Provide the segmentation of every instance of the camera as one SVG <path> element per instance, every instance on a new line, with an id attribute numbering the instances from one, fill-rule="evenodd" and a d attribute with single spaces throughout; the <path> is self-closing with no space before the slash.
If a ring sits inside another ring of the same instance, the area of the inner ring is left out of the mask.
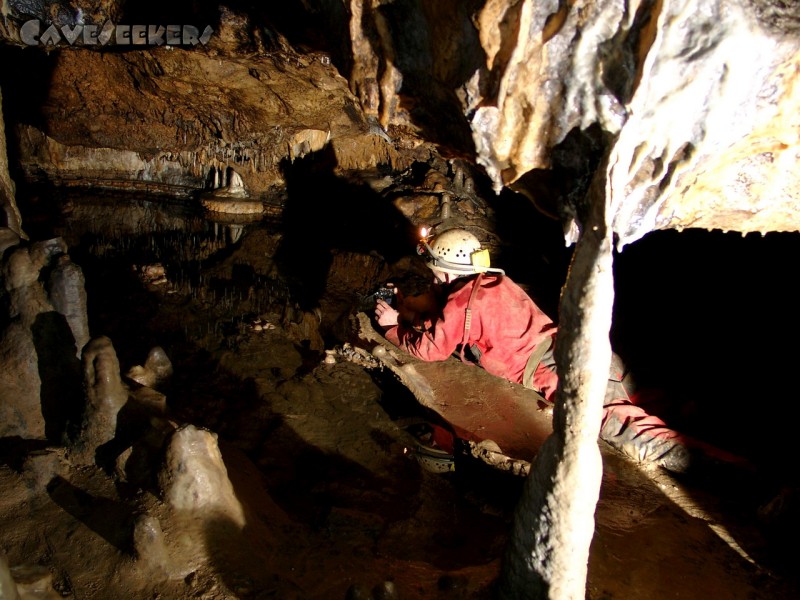
<path id="1" fill-rule="evenodd" d="M 380 287 L 374 292 L 364 297 L 362 301 L 361 310 L 370 310 L 375 308 L 379 300 L 384 300 L 388 305 L 393 305 L 396 293 L 396 289 L 393 284 L 389 283 Z"/>
<path id="2" fill-rule="evenodd" d="M 391 306 L 395 298 L 395 288 L 389 284 L 386 286 L 381 287 L 371 295 L 374 297 L 374 301 L 376 304 L 379 300 L 383 300 L 387 302 Z"/>

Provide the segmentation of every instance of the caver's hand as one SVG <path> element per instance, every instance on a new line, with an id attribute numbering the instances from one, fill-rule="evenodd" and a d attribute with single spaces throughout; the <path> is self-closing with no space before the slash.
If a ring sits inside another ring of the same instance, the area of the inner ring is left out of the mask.
<path id="1" fill-rule="evenodd" d="M 385 328 L 393 327 L 398 324 L 398 311 L 393 308 L 384 300 L 378 300 L 375 310 L 375 316 L 379 325 Z"/>

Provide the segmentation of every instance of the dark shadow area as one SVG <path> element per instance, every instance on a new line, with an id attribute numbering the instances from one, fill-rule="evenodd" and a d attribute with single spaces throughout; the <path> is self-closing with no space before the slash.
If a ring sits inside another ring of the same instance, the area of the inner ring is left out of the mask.
<path id="1" fill-rule="evenodd" d="M 146 292 L 141 281 L 131 267 L 131 257 L 109 256 L 102 260 L 90 254 L 84 254 L 84 247 L 77 245 L 73 254 L 75 263 L 80 264 L 85 274 L 91 273 L 92 277 L 86 276 L 87 310 L 89 317 L 89 328 L 92 337 L 107 336 L 113 341 L 123 373 L 130 366 L 141 363 L 151 348 L 159 344 L 159 335 L 148 328 L 147 324 L 157 312 L 157 299 Z"/>
<path id="2" fill-rule="evenodd" d="M 520 194 L 516 199 L 510 192 L 505 192 L 494 205 L 497 216 L 496 224 L 498 233 L 508 246 L 510 255 L 517 255 L 508 270 L 512 278 L 528 284 L 530 294 L 541 308 L 557 321 L 561 289 L 565 282 L 574 247 L 566 244 L 564 226 L 579 212 L 608 144 L 607 136 L 596 124 L 584 130 L 574 129 L 551 151 L 552 169 L 532 170 L 522 175 L 511 187 Z M 507 253 L 503 252 L 504 261 Z"/>
<path id="3" fill-rule="evenodd" d="M 53 226 L 54 222 L 62 212 L 64 194 L 49 184 L 44 184 L 27 181 L 21 173 L 15 180 L 16 190 L 16 201 L 24 226 L 24 230 L 32 240 L 42 240 L 57 237 L 53 232 Z"/>
<path id="4" fill-rule="evenodd" d="M 0 462 L 7 465 L 18 472 L 22 471 L 27 457 L 33 454 L 45 451 L 52 445 L 48 440 L 42 440 L 26 439 L 18 436 L 4 437 L 0 439 Z"/>
<path id="5" fill-rule="evenodd" d="M 122 497 L 132 498 L 143 490 L 150 490 L 156 495 L 160 493 L 158 481 L 158 467 L 163 461 L 167 439 L 173 430 L 163 421 L 157 420 L 162 414 L 152 410 L 147 410 L 129 401 L 118 414 L 117 434 L 114 439 L 103 448 L 106 454 L 98 459 L 98 465 L 109 471 L 109 467 L 113 467 L 116 478 L 116 487 Z M 129 449 L 129 453 L 124 458 L 120 455 Z M 106 464 L 101 463 L 101 458 L 108 458 Z"/>
<path id="6" fill-rule="evenodd" d="M 92 496 L 61 476 L 55 476 L 47 486 L 47 490 L 50 497 L 56 504 L 112 545 L 122 552 L 129 552 L 131 545 L 131 535 L 134 519 L 134 512 L 131 506 L 126 503 L 110 499 Z"/>
<path id="7" fill-rule="evenodd" d="M 47 52 L 37 49 L 0 44 L 0 62 L 4 66 L 0 71 L 0 89 L 2 89 L 3 111 L 6 123 L 30 125 L 44 131 L 46 122 L 44 111 L 47 107 L 52 73 L 58 61 L 58 52 Z M 16 153 L 12 153 L 16 148 L 16 144 L 9 144 L 9 168 L 19 164 Z M 6 136 L 15 134 L 14 127 L 6 127 Z M 12 171 L 12 178 L 16 175 Z"/>
<path id="8" fill-rule="evenodd" d="M 672 427 L 755 461 L 777 477 L 796 479 L 792 458 L 796 455 L 793 425 L 788 406 L 795 394 L 792 377 L 799 355 L 791 343 L 800 333 L 797 290 L 787 269 L 787 258 L 800 255 L 800 235 L 788 233 L 770 233 L 764 236 L 690 230 L 653 232 L 626 248 L 615 259 L 616 296 L 612 340 L 641 384 L 663 388 L 670 398 L 669 413 L 662 416 Z"/>
<path id="9" fill-rule="evenodd" d="M 170 387 L 170 407 L 175 418 L 217 432 L 222 440 L 243 452 L 258 466 L 268 484 L 271 496 L 293 519 L 315 525 L 334 506 L 349 505 L 360 510 L 379 510 L 382 505 L 387 513 L 405 515 L 403 496 L 413 493 L 412 473 L 398 474 L 397 481 L 393 483 L 338 455 L 327 453 L 298 437 L 289 421 L 259 394 L 252 379 L 245 380 L 221 366 L 213 356 L 197 348 L 193 353 L 177 356 L 178 368 Z M 396 485 L 411 486 L 393 493 L 388 492 Z"/>
<path id="10" fill-rule="evenodd" d="M 45 434 L 48 440 L 61 444 L 69 422 L 77 423 L 83 407 L 81 363 L 76 354 L 76 344 L 71 330 L 64 316 L 56 312 L 39 313 L 30 329 L 38 361 L 38 371 L 41 382 L 40 394 L 42 415 L 45 421 Z"/>
<path id="11" fill-rule="evenodd" d="M 553 244 L 565 246 L 565 225 L 570 223 L 585 207 L 587 195 L 591 182 L 598 170 L 609 142 L 608 136 L 596 123 L 583 130 L 576 128 L 570 131 L 561 142 L 554 147 L 551 153 L 552 165 L 550 169 L 535 169 L 521 175 L 510 187 L 527 197 L 541 214 L 548 217 L 558 224 L 559 232 L 554 228 L 551 240 Z"/>
<path id="12" fill-rule="evenodd" d="M 395 460 L 396 472 L 381 474 L 374 473 L 341 455 L 326 452 L 300 439 L 288 423 L 284 423 L 272 431 L 259 450 L 258 464 L 268 484 L 271 496 L 293 519 L 306 523 L 317 529 L 324 528 L 331 511 L 337 509 L 355 510 L 378 515 L 383 522 L 390 523 L 409 518 L 415 509 L 420 485 L 417 466 L 410 462 Z"/>
<path id="13" fill-rule="evenodd" d="M 553 319 L 557 321 L 561 290 L 565 282 L 568 268 L 575 247 L 565 245 L 561 224 L 545 215 L 524 195 L 506 191 L 501 194 L 492 204 L 495 215 L 496 230 L 502 244 L 496 258 L 492 256 L 492 263 L 502 268 L 511 279 L 524 286 L 527 292 L 538 306 Z"/>
<path id="14" fill-rule="evenodd" d="M 796 499 L 799 488 L 788 486 L 783 482 L 794 479 L 794 473 L 777 474 L 771 469 L 757 469 L 743 468 L 735 464 L 719 461 L 697 465 L 686 474 L 674 476 L 684 488 L 691 505 L 700 507 L 709 521 L 724 528 L 727 535 L 776 583 L 782 580 L 797 588 L 800 584 L 795 566 L 800 558 L 800 553 L 795 542 L 800 532 L 800 507 Z"/>
<path id="15" fill-rule="evenodd" d="M 638 57 L 646 54 L 652 41 L 652 33 L 646 29 L 651 27 L 651 21 L 655 18 L 653 6 L 657 3 L 653 0 L 647 0 L 639 5 L 630 28 L 620 28 L 614 36 L 599 46 L 598 53 L 603 63 L 600 69 L 604 83 L 619 101 L 620 105 L 618 110 L 623 111 L 622 106 L 628 104 L 638 83 L 637 69 L 640 62 Z M 647 49 L 641 47 L 643 41 L 648 42 Z"/>
<path id="16" fill-rule="evenodd" d="M 327 52 L 331 53 L 331 59 L 343 76 L 348 76 L 352 63 L 350 34 L 348 26 L 350 16 L 347 6 L 335 0 L 309 0 L 302 2 L 266 3 L 258 5 L 257 9 L 266 21 L 284 36 L 297 49 L 301 51 Z"/>
<path id="17" fill-rule="evenodd" d="M 417 0 L 402 0 L 384 4 L 377 8 L 391 37 L 391 48 L 383 49 L 373 14 L 365 11 L 361 26 L 370 41 L 377 56 L 387 61 L 387 54 L 391 53 L 392 63 L 403 75 L 398 93 L 401 109 L 408 112 L 413 123 L 420 128 L 422 137 L 441 146 L 443 155 L 470 156 L 474 155 L 474 143 L 469 125 L 460 102 L 454 91 L 459 89 L 478 71 L 485 68 L 486 58 L 471 18 L 484 3 L 480 1 L 431 3 L 424 5 Z M 446 23 L 449 31 L 433 30 L 431 22 Z M 425 98 L 425 102 L 417 102 L 415 98 Z M 448 44 L 441 44 L 442 39 L 450 40 Z M 446 71 L 440 65 L 448 65 Z"/>
<path id="18" fill-rule="evenodd" d="M 214 29 L 219 30 L 220 11 L 218 3 L 199 0 L 175 0 L 169 3 L 160 2 L 153 0 L 145 0 L 136 2 L 125 2 L 118 23 L 130 24 L 161 25 L 173 24 L 184 25 L 193 25 L 202 30 L 207 25 L 211 25 Z M 234 2 L 226 4 L 231 7 L 247 3 Z"/>
<path id="19" fill-rule="evenodd" d="M 58 52 L 49 53 L 38 49 L 19 47 L 0 43 L 0 92 L 2 92 L 2 113 L 5 123 L 6 145 L 9 173 L 16 187 L 15 193 L 18 209 L 23 212 L 30 195 L 27 191 L 29 184 L 25 173 L 21 170 L 19 150 L 19 125 L 29 125 L 47 133 L 46 116 L 52 74 L 58 61 Z M 23 217 L 23 229 L 27 231 L 27 223 Z"/>
<path id="20" fill-rule="evenodd" d="M 139 197 L 117 196 L 78 198 L 68 194 L 58 198 L 68 209 L 37 218 L 34 231 L 45 238 L 62 237 L 69 247 L 72 259 L 87 273 L 85 285 L 87 295 L 90 333 L 94 337 L 106 335 L 115 342 L 121 365 L 141 364 L 152 347 L 166 343 L 164 331 L 153 331 L 150 322 L 157 315 L 158 286 L 146 287 L 143 270 L 150 266 L 162 266 L 169 281 L 161 286 L 171 285 L 183 292 L 200 288 L 202 269 L 226 260 L 239 247 L 230 241 L 225 226 L 218 226 L 203 219 L 196 210 L 181 203 L 166 203 L 143 200 Z M 253 281 L 248 281 L 247 273 L 238 270 L 233 279 L 219 277 L 201 282 L 209 291 L 209 303 L 219 297 L 219 303 L 211 307 L 223 313 L 223 306 L 229 310 L 232 296 L 243 296 Z M 193 318 L 188 318 L 183 322 L 174 323 L 172 329 L 179 333 Z"/>
<path id="21" fill-rule="evenodd" d="M 166 5 L 155 0 L 147 0 L 134 3 L 125 3 L 120 22 L 128 24 L 193 25 L 202 33 L 206 25 L 214 29 L 212 37 L 220 35 L 221 19 L 225 12 L 234 18 L 228 20 L 229 32 L 243 45 L 242 50 L 273 52 L 282 52 L 283 46 L 278 36 L 282 36 L 298 51 L 332 52 L 331 45 L 342 45 L 334 55 L 340 58 L 349 50 L 347 24 L 347 17 L 344 6 L 335 2 L 327 2 L 324 11 L 312 2 L 259 3 L 247 0 L 234 0 L 223 5 L 208 0 L 180 0 Z"/>
<path id="22" fill-rule="evenodd" d="M 305 311 L 317 307 L 324 292 L 333 251 L 342 250 L 365 254 L 377 254 L 390 263 L 414 252 L 417 233 L 406 217 L 392 205 L 386 202 L 366 184 L 356 181 L 352 182 L 333 174 L 336 158 L 329 146 L 324 150 L 283 165 L 288 197 L 282 221 L 283 237 L 274 258 L 289 284 L 291 295 Z"/>
<path id="23" fill-rule="evenodd" d="M 679 478 L 690 486 L 692 498 L 700 505 L 722 514 L 737 516 L 728 529 L 735 540 L 762 565 L 788 577 L 799 553 L 793 540 L 800 534 L 799 505 L 792 500 L 799 484 L 795 462 L 794 423 L 789 405 L 795 394 L 792 376 L 799 356 L 789 341 L 800 335 L 797 290 L 786 269 L 787 259 L 800 254 L 800 236 L 793 233 L 743 234 L 689 229 L 684 231 L 655 231 L 627 247 L 615 259 L 615 301 L 612 340 L 640 385 L 664 390 L 663 401 L 648 410 L 665 420 L 671 428 L 751 461 L 752 469 L 716 461 Z"/>
<path id="24" fill-rule="evenodd" d="M 382 430 L 371 429 L 368 434 L 386 454 L 384 471 L 376 472 L 341 454 L 324 450 L 297 433 L 296 424 L 311 407 L 301 403 L 292 411 L 300 414 L 285 415 L 272 406 L 268 396 L 259 396 L 252 382 L 227 370 L 208 354 L 198 350 L 192 354 L 177 354 L 176 375 L 169 392 L 172 418 L 210 429 L 220 434 L 220 446 L 237 496 L 247 507 L 249 536 L 257 533 L 260 526 L 268 533 L 282 522 L 270 507 L 274 504 L 295 523 L 308 528 L 291 551 L 300 552 L 304 547 L 321 539 L 338 555 L 393 556 L 426 563 L 435 568 L 454 569 L 487 562 L 498 556 L 504 542 L 514 496 L 503 494 L 497 478 L 489 490 L 483 488 L 491 475 L 476 480 L 466 468 L 450 477 L 425 473 L 413 459 L 403 456 L 397 438 L 388 438 Z M 221 533 L 240 534 L 229 529 L 212 530 L 207 533 L 218 550 L 210 554 L 227 580 L 241 575 L 241 569 L 231 569 L 224 553 L 238 552 Z M 351 440 L 352 430 L 369 427 L 367 423 L 342 422 L 338 435 Z M 407 524 L 441 513 L 436 526 L 422 529 Z M 494 513 L 485 508 L 493 502 L 506 508 Z M 375 412 L 385 410 L 387 399 L 374 407 Z M 391 388 L 384 393 L 384 398 L 393 393 Z"/>
<path id="25" fill-rule="evenodd" d="M 95 464 L 112 476 L 124 472 L 126 477 L 124 481 L 118 481 L 117 489 L 121 492 L 127 490 L 133 494 L 140 489 L 151 489 L 156 496 L 159 492 L 157 485 L 158 465 L 163 461 L 165 440 L 171 429 L 161 420 L 165 415 L 129 396 L 128 402 L 117 412 L 114 438 L 97 448 L 95 454 Z M 141 386 L 132 381 L 124 381 L 124 385 L 134 389 Z M 121 460 L 123 454 L 129 450 L 129 454 Z"/>
<path id="26" fill-rule="evenodd" d="M 208 522 L 203 531 L 207 551 L 213 570 L 236 597 L 244 600 L 289 597 L 299 597 L 300 590 L 289 580 L 285 573 L 277 573 L 270 560 L 269 549 L 264 546 L 263 531 L 260 536 L 256 533 L 248 532 L 249 526 L 243 529 L 232 520 L 219 517 Z"/>

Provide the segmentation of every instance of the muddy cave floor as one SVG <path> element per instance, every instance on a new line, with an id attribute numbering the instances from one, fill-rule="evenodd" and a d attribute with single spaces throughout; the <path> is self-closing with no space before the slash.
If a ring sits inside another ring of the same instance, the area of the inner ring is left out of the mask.
<path id="1" fill-rule="evenodd" d="M 215 301 L 170 279 L 167 283 L 143 282 L 131 266 L 143 258 L 111 250 L 97 254 L 98 239 L 64 229 L 74 259 L 86 273 L 92 335 L 109 335 L 119 355 L 122 372 L 143 361 L 148 349 L 158 344 L 166 350 L 176 372 L 164 389 L 173 421 L 205 427 L 217 433 L 229 476 L 249 518 L 242 532 L 225 523 L 205 524 L 200 539 L 203 567 L 184 572 L 177 567 L 161 578 L 132 557 L 132 521 L 139 512 L 158 512 L 157 490 L 131 486 L 98 469 L 70 468 L 61 447 L 4 440 L 0 448 L 0 544 L 13 568 L 50 572 L 56 592 L 76 598 L 490 598 L 523 481 L 459 456 L 453 473 L 430 473 L 403 451 L 415 441 L 404 424 L 436 417 L 423 414 L 411 395 L 389 374 L 344 361 L 326 365 L 320 349 L 312 350 L 297 337 L 295 320 L 269 303 L 243 307 L 247 300 L 230 301 L 225 314 L 209 307 Z M 604 480 L 590 560 L 587 597 L 598 600 L 649 598 L 800 598 L 790 562 L 756 524 L 756 510 L 763 499 L 741 473 L 720 473 L 719 479 L 678 480 L 656 470 L 647 474 L 606 450 Z M 210 288 L 221 264 L 262 260 L 247 242 L 225 244 L 198 268 L 209 267 L 206 284 Z M 193 524 L 165 523 L 165 534 L 178 537 Z M 259 331 L 252 327 L 254 315 L 271 325 Z"/>

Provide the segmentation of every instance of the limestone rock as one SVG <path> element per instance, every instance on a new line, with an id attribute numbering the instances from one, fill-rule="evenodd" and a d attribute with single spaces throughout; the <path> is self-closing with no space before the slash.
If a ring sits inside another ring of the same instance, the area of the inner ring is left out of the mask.
<path id="1" fill-rule="evenodd" d="M 19 317 L 25 325 L 31 326 L 39 314 L 53 310 L 43 287 L 39 282 L 39 277 L 41 266 L 36 264 L 29 247 L 18 247 L 11 251 L 3 262 L 2 269 L 2 279 L 9 297 L 9 318 Z"/>
<path id="2" fill-rule="evenodd" d="M 800 47 L 796 34 L 785 37 L 763 29 L 748 4 L 706 0 L 695 5 L 674 1 L 664 3 L 659 20 L 660 29 L 641 67 L 642 81 L 626 106 L 628 116 L 611 151 L 607 173 L 607 186 L 620 247 L 655 229 L 697 227 L 747 232 L 796 231 L 800 228 L 796 215 L 800 205 L 800 169 L 796 168 L 800 144 L 798 76 L 800 69 Z"/>
<path id="3" fill-rule="evenodd" d="M 494 181 L 496 192 L 531 172 L 555 167 L 555 149 L 573 133 L 596 127 L 604 133 L 609 155 L 605 176 L 620 247 L 655 229 L 699 227 L 741 231 L 798 231 L 795 215 L 800 205 L 800 173 L 795 165 L 799 143 L 796 117 L 800 103 L 796 83 L 800 53 L 796 32 L 766 26 L 752 3 L 705 0 L 690 3 L 680 0 L 642 4 L 638 11 L 614 0 L 583 0 L 574 3 L 530 2 L 515 4 L 501 1 L 485 3 L 477 22 L 486 57 L 485 69 L 494 86 L 481 86 L 485 78 L 476 76 L 468 84 L 463 107 L 470 118 L 479 161 Z M 498 28 L 508 32 L 498 42 L 494 36 Z M 567 240 L 575 243 L 578 229 L 573 229 Z M 795 24 L 798 17 L 796 5 L 792 10 Z"/>
<path id="4" fill-rule="evenodd" d="M 12 576 L 6 556 L 4 552 L 0 551 L 0 598 L 11 600 L 19 600 L 20 598 L 17 586 Z"/>
<path id="5" fill-rule="evenodd" d="M 213 169 L 213 189 L 205 192 L 201 195 L 201 203 L 203 207 L 212 212 L 236 214 L 261 214 L 266 211 L 262 201 L 249 199 L 249 194 L 240 174 L 231 168 L 227 168 L 226 173 L 227 182 L 223 184 L 220 180 L 218 169 Z"/>
<path id="6" fill-rule="evenodd" d="M 76 335 L 88 328 L 84 290 L 79 268 L 74 265 L 55 266 L 50 272 L 52 298 L 62 311 L 55 310 L 41 281 L 64 254 L 67 245 L 60 237 L 15 247 L 10 246 L 1 267 L 1 280 L 6 293 L 9 325 L 0 342 L 0 358 L 4 383 L 0 392 L 2 411 L 5 415 L 0 431 L 26 438 L 60 440 L 67 423 L 77 413 L 80 388 L 79 362 L 76 353 Z"/>
<path id="7" fill-rule="evenodd" d="M 67 253 L 68 247 L 64 239 L 60 237 L 34 241 L 30 246 L 29 251 L 34 267 L 40 270 L 47 266 L 54 267 L 54 260 L 62 255 Z"/>
<path id="8" fill-rule="evenodd" d="M 0 336 L 0 437 L 18 436 L 25 439 L 45 439 L 45 423 L 41 405 L 40 392 L 42 384 L 39 373 L 37 354 L 30 328 L 18 322 L 13 322 Z"/>
<path id="9" fill-rule="evenodd" d="M 18 236 L 23 237 L 27 237 L 22 230 L 21 226 L 22 222 L 20 213 L 15 200 L 15 187 L 14 183 L 11 179 L 9 172 L 8 157 L 6 147 L 5 122 L 3 115 L 2 104 L 2 93 L 0 93 L 0 209 L 4 214 L 4 223 L 0 223 L 8 228 Z"/>
<path id="10" fill-rule="evenodd" d="M 21 239 L 19 235 L 11 229 L 7 227 L 0 227 L 0 255 L 4 254 L 6 250 L 19 244 Z"/>
<path id="11" fill-rule="evenodd" d="M 157 383 L 162 383 L 168 379 L 173 373 L 173 367 L 171 361 L 162 347 L 156 346 L 150 350 L 145 364 L 145 368 L 151 371 L 155 374 Z"/>
<path id="12" fill-rule="evenodd" d="M 176 510 L 192 512 L 210 517 L 224 515 L 240 526 L 244 526 L 244 515 L 242 506 L 237 498 L 230 481 L 217 442 L 218 434 L 190 425 L 184 425 L 173 434 L 168 445 L 164 466 L 159 476 L 159 481 L 165 501 Z"/>
<path id="13" fill-rule="evenodd" d="M 286 186 L 281 170 L 282 160 L 291 160 L 296 133 L 304 129 L 323 132 L 333 138 L 358 134 L 364 127 L 364 120 L 354 120 L 345 109 L 345 105 L 356 106 L 345 81 L 331 64 L 313 61 L 302 68 L 303 77 L 297 77 L 294 69 L 299 59 L 288 44 L 267 61 L 260 56 L 233 59 L 203 52 L 170 52 L 162 46 L 124 58 L 113 54 L 85 51 L 64 53 L 56 68 L 60 72 L 52 78 L 52 110 L 46 118 L 56 129 L 41 130 L 21 124 L 19 128 L 23 170 L 29 178 L 93 181 L 99 187 L 113 187 L 124 181 L 130 190 L 156 191 L 188 197 L 206 189 L 206 177 L 211 168 L 224 168 L 235 163 L 253 201 L 280 191 Z M 77 94 L 87 72 L 95 72 L 95 85 Z M 195 90 L 213 80 L 212 86 L 221 93 L 198 95 Z M 71 119 L 63 118 L 62 111 L 77 103 L 81 107 Z M 318 147 L 317 136 L 307 139 L 309 149 Z M 152 73 L 159 72 L 162 85 L 153 85 Z M 292 96 L 292 107 L 288 107 L 283 98 Z M 302 123 L 295 118 L 303 114 Z"/>
<path id="14" fill-rule="evenodd" d="M 264 214 L 266 210 L 263 202 L 259 200 L 249 200 L 232 196 L 227 198 L 219 197 L 204 197 L 201 201 L 204 208 L 210 212 L 240 215 L 257 215 Z"/>
<path id="15" fill-rule="evenodd" d="M 83 348 L 90 339 L 87 309 L 87 298 L 85 288 L 85 281 L 81 267 L 71 262 L 69 255 L 64 254 L 58 257 L 56 267 L 51 273 L 49 279 L 49 297 L 54 308 L 66 318 L 75 339 L 76 353 L 79 358 Z"/>
<path id="16" fill-rule="evenodd" d="M 159 385 L 164 383 L 172 375 L 173 369 L 171 362 L 162 347 L 157 346 L 151 349 L 145 362 L 144 366 L 140 365 L 133 366 L 126 374 L 127 378 L 143 386 L 156 389 Z"/>
<path id="17" fill-rule="evenodd" d="M 73 460 L 91 463 L 111 457 L 104 456 L 104 446 L 109 450 L 107 445 L 114 440 L 117 434 L 117 420 L 118 414 L 128 400 L 128 391 L 122 384 L 117 355 L 110 339 L 104 336 L 90 340 L 83 350 L 83 366 L 86 395 L 86 405 L 80 430 L 71 450 L 70 456 Z"/>
<path id="18" fill-rule="evenodd" d="M 167 415 L 167 400 L 165 395 L 157 391 L 151 387 L 144 386 L 130 391 L 129 401 L 136 403 L 144 414 L 159 416 Z"/>
<path id="19" fill-rule="evenodd" d="M 146 566 L 154 575 L 165 575 L 169 570 L 170 560 L 164 535 L 159 520 L 151 515 L 139 515 L 134 524 L 133 542 L 135 554 L 138 561 Z"/>
<path id="20" fill-rule="evenodd" d="M 38 565 L 29 565 L 25 564 L 11 569 L 11 573 L 16 583 L 19 594 L 20 600 L 36 599 L 37 600 L 58 600 L 63 597 L 53 588 L 53 575 L 46 566 Z"/>
<path id="21" fill-rule="evenodd" d="M 140 365 L 132 366 L 125 375 L 128 379 L 137 383 L 142 386 L 149 388 L 155 387 L 156 381 L 155 373 Z"/>

